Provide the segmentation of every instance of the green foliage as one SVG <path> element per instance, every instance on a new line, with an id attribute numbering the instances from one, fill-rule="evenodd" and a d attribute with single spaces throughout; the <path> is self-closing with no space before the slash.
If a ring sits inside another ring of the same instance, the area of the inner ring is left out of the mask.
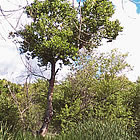
<path id="1" fill-rule="evenodd" d="M 56 66 L 56 62 L 60 60 L 64 65 L 69 65 L 71 60 L 76 61 L 78 57 L 79 50 L 82 48 L 86 48 L 86 50 L 90 51 L 101 44 L 102 39 L 106 39 L 110 41 L 114 40 L 122 30 L 122 28 L 118 20 L 112 21 L 110 19 L 114 12 L 112 3 L 107 0 L 101 1 L 102 0 L 91 1 L 93 0 L 88 0 L 84 3 L 82 8 L 78 9 L 79 8 L 74 8 L 65 0 L 52 0 L 54 1 L 49 0 L 41 1 L 35 0 L 32 4 L 26 7 L 25 11 L 28 17 L 32 20 L 30 24 L 24 26 L 24 28 L 14 33 L 18 37 L 17 41 L 20 45 L 20 49 L 21 53 L 27 53 L 28 57 L 37 58 L 40 65 L 46 67 L 51 66 L 51 77 L 49 82 L 48 97 L 47 115 L 45 119 L 49 121 L 43 124 L 50 122 L 53 113 L 51 95 L 53 91 L 55 78 L 57 71 L 55 68 Z M 73 102 L 71 107 L 69 103 L 65 103 L 65 108 L 61 110 L 62 116 L 60 115 L 61 121 L 65 120 L 63 117 L 69 118 L 70 115 L 75 118 L 75 112 L 76 114 L 82 109 L 78 107 L 82 101 L 83 107 L 85 111 L 86 102 L 83 105 L 84 99 L 77 99 Z M 80 19 L 77 17 L 80 13 Z M 71 110 L 75 110 L 73 114 Z M 81 114 L 79 119 L 82 119 Z M 44 130 L 39 132 L 45 132 Z"/>
<path id="2" fill-rule="evenodd" d="M 33 57 L 31 58 L 37 57 L 42 66 L 47 66 L 48 63 L 55 63 L 59 60 L 62 60 L 63 64 L 69 64 L 71 59 L 76 60 L 78 52 L 81 47 L 85 47 L 87 50 L 91 50 L 95 47 L 99 46 L 101 43 L 101 39 L 105 38 L 109 41 L 114 40 L 122 29 L 118 20 L 110 21 L 110 19 L 114 13 L 114 9 L 112 3 L 107 0 L 102 1 L 100 0 L 89 0 L 85 1 L 81 9 L 81 15 L 82 21 L 79 21 L 78 15 L 80 10 L 72 7 L 67 1 L 63 0 L 57 0 L 49 1 L 51 0 L 39 1 L 35 0 L 32 4 L 26 7 L 26 13 L 32 20 L 31 24 L 27 25 L 21 30 L 15 33 L 19 37 L 21 37 L 23 41 L 18 41 L 21 45 L 20 49 L 22 53 L 28 53 L 26 54 Z"/>
<path id="3" fill-rule="evenodd" d="M 112 120 L 121 121 L 124 125 L 129 126 L 133 126 L 134 124 L 133 119 L 133 115 L 132 111 L 133 107 L 132 103 L 132 98 L 134 97 L 133 92 L 133 88 L 134 84 L 127 79 L 122 73 L 123 70 L 130 70 L 131 68 L 125 60 L 127 56 L 118 52 L 116 50 L 112 50 L 110 54 L 109 53 L 105 54 L 104 53 L 100 54 L 94 54 L 92 60 L 88 59 L 79 60 L 80 63 L 76 69 L 74 69 L 75 73 L 70 75 L 66 81 L 57 87 L 57 89 L 54 94 L 54 103 L 55 101 L 54 107 L 58 108 L 60 109 L 56 110 L 54 120 L 60 121 L 61 126 L 64 131 L 74 126 L 78 123 L 84 120 L 88 120 L 89 118 L 93 118 L 101 120 Z M 57 99 L 56 95 L 59 95 Z"/>
<path id="4" fill-rule="evenodd" d="M 81 10 L 82 16 L 82 32 L 81 39 L 89 42 L 93 42 L 94 46 L 93 47 L 101 45 L 101 41 L 104 37 L 105 38 L 110 42 L 118 36 L 118 32 L 122 31 L 122 27 L 121 27 L 119 22 L 118 20 L 112 21 L 110 21 L 110 19 L 114 13 L 114 8 L 111 2 L 107 0 L 86 0 L 83 5 Z M 92 43 L 88 43 L 90 44 L 86 47 L 90 48 Z"/>
<path id="5" fill-rule="evenodd" d="M 87 137 L 91 134 L 83 133 L 82 128 L 81 131 L 77 125 L 89 120 L 91 118 L 97 122 L 93 125 L 97 127 L 97 136 L 100 137 L 100 136 L 107 137 L 108 134 L 107 131 L 111 131 L 112 137 L 120 137 L 120 135 L 125 137 L 129 137 L 127 131 L 135 127 L 138 137 L 139 133 L 139 121 L 140 123 L 139 114 L 139 81 L 136 83 L 130 82 L 121 72 L 131 70 L 131 68 L 125 60 L 127 56 L 118 52 L 117 50 L 112 50 L 111 53 L 94 53 L 93 57 L 81 56 L 74 66 L 72 73 L 68 77 L 62 84 L 55 85 L 53 105 L 54 109 L 54 114 L 49 131 L 53 133 L 67 132 L 69 131 L 68 135 L 63 134 L 58 138 L 62 137 L 63 139 L 71 137 L 71 139 L 76 139 L 71 136 L 76 134 L 77 138 L 83 137 Z M 39 79 L 34 83 L 30 84 L 18 85 L 11 83 L 5 80 L 0 80 L 0 92 L 1 90 L 0 99 L 0 118 L 4 123 L 7 122 L 7 127 L 12 126 L 10 130 L 21 127 L 21 131 L 14 135 L 20 139 L 27 137 L 32 139 L 33 136 L 31 134 L 23 133 L 23 129 L 26 130 L 30 130 L 34 132 L 41 126 L 41 120 L 45 110 L 46 106 L 45 107 L 47 98 L 46 94 L 48 86 L 48 82 L 44 80 Z M 18 104 L 13 99 L 9 90 L 8 85 L 14 94 L 17 100 Z M 8 134 L 11 138 L 9 131 L 6 130 L 4 134 L 7 137 Z M 111 121 L 111 125 L 107 124 L 109 119 Z M 123 129 L 117 127 L 120 125 Z M 22 117 L 21 114 L 19 114 L 23 111 Z M 85 124 L 80 127 L 84 127 Z M 125 133 L 127 135 L 121 135 Z M 124 128 L 121 126 L 126 126 Z"/>
<path id="6" fill-rule="evenodd" d="M 140 139 L 140 80 L 138 77 L 138 81 L 137 79 L 135 90 L 134 93 L 135 95 L 133 99 L 133 108 L 132 113 L 133 111 L 133 117 L 136 124 L 136 129 L 135 127 L 137 135 Z"/>
<path id="7" fill-rule="evenodd" d="M 8 82 L 5 80 L 0 80 L 0 120 L 4 122 L 5 123 L 7 123 L 7 126 L 12 126 L 10 125 L 14 126 L 17 125 L 19 117 L 18 117 L 19 115 L 17 109 L 17 108 L 13 103 L 13 98 L 12 100 L 11 95 L 8 89 L 8 84 L 7 84 Z M 18 86 L 17 84 L 16 89 Z M 14 83 L 13 86 L 15 85 Z M 10 82 L 8 83 L 10 84 Z"/>
<path id="8" fill-rule="evenodd" d="M 66 1 L 57 0 L 51 1 L 46 0 L 43 2 L 35 1 L 34 3 L 26 8 L 27 15 L 33 19 L 34 20 L 30 25 L 26 25 L 24 30 L 17 32 L 18 35 L 24 40 L 21 45 L 21 53 L 30 52 L 32 57 L 37 57 L 39 61 L 44 66 L 45 66 L 50 62 L 57 62 L 58 60 L 62 60 L 65 65 L 69 62 L 69 58 L 74 59 L 74 58 L 77 54 L 78 49 L 76 45 L 75 47 L 73 41 L 74 36 L 73 31 L 74 25 L 73 27 L 72 21 L 77 19 L 76 16 L 76 11 L 72 8 L 69 5 Z"/>
<path id="9" fill-rule="evenodd" d="M 44 80 L 38 79 L 35 83 L 31 84 L 29 84 L 25 83 L 25 84 L 21 86 L 21 85 L 11 83 L 6 80 L 0 80 L 0 120 L 4 122 L 2 123 L 7 123 L 7 127 L 10 126 L 12 126 L 18 129 L 20 128 L 28 130 L 36 131 L 40 127 L 41 123 L 40 119 L 41 119 L 44 113 L 46 100 L 43 98 L 47 96 L 46 95 L 48 84 L 49 83 Z"/>
<path id="10" fill-rule="evenodd" d="M 28 96 L 24 97 L 22 97 L 22 101 L 25 101 L 26 98 L 26 103 L 28 104 L 28 108 L 25 112 L 25 117 L 26 123 L 25 121 L 26 127 L 26 129 L 30 129 L 30 130 L 34 131 L 38 130 L 41 125 L 41 121 L 43 118 L 44 113 L 45 111 L 47 99 L 46 94 L 48 86 L 48 82 L 45 80 L 38 79 L 37 81 L 31 84 L 28 84 L 28 91 L 27 91 L 26 87 L 27 88 L 25 84 L 25 90 L 23 94 L 25 95 L 26 94 L 27 96 L 27 92 L 28 92 Z"/>

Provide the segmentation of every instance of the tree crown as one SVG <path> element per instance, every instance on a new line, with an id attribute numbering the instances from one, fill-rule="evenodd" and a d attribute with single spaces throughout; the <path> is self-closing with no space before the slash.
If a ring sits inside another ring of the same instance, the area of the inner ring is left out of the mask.
<path id="1" fill-rule="evenodd" d="M 19 36 L 24 40 L 20 42 L 21 46 L 21 53 L 26 53 L 34 58 L 37 57 L 42 66 L 46 66 L 49 62 L 51 63 L 55 63 L 60 60 L 65 64 L 70 64 L 70 59 L 75 60 L 78 56 L 78 52 L 81 47 L 85 47 L 87 50 L 91 50 L 95 47 L 101 45 L 101 40 L 104 38 L 108 39 L 109 42 L 116 38 L 118 34 L 122 29 L 118 20 L 112 21 L 109 20 L 111 16 L 112 16 L 114 12 L 114 7 L 113 9 L 112 3 L 107 0 L 88 0 L 84 2 L 83 6 L 78 8 L 74 8 L 65 0 L 49 0 L 41 1 L 35 0 L 31 5 L 26 7 L 26 13 L 32 20 L 31 24 L 27 25 L 22 29 L 15 33 Z M 80 19 L 79 16 L 77 16 L 80 15 Z"/>

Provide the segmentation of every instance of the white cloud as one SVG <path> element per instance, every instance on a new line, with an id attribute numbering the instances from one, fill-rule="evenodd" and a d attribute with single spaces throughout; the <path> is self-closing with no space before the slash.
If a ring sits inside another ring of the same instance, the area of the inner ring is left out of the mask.
<path id="1" fill-rule="evenodd" d="M 128 51 L 130 54 L 129 58 L 128 59 L 128 63 L 130 63 L 133 67 L 134 65 L 134 70 L 127 75 L 128 76 L 130 80 L 135 81 L 140 74 L 140 66 L 139 62 L 140 58 L 140 45 L 139 41 L 140 27 L 140 14 L 139 16 L 136 12 L 136 6 L 131 2 L 127 0 L 123 0 L 125 1 L 124 8 L 123 10 L 121 6 L 121 3 L 117 4 L 116 17 L 118 17 L 118 18 L 124 27 L 124 31 L 122 36 L 119 36 L 117 40 L 115 41 L 114 45 L 119 48 L 120 48 L 124 51 Z"/>
<path id="2" fill-rule="evenodd" d="M 0 77 L 1 79 L 5 78 L 9 80 L 14 82 L 16 79 L 17 81 L 16 77 L 20 75 L 23 70 L 25 69 L 23 63 L 22 63 L 19 55 L 15 47 L 14 46 L 10 46 L 12 45 L 10 44 L 9 43 L 10 47 L 8 47 L 0 45 Z"/>
<path id="3" fill-rule="evenodd" d="M 100 49 L 100 51 L 106 51 L 110 50 L 114 48 L 119 48 L 120 51 L 125 52 L 123 53 L 129 52 L 129 56 L 127 60 L 130 65 L 135 67 L 134 68 L 133 71 L 129 72 L 127 75 L 130 80 L 135 81 L 136 81 L 138 76 L 140 76 L 140 66 L 139 62 L 140 58 L 140 45 L 139 41 L 140 27 L 140 14 L 139 16 L 136 12 L 136 6 L 128 0 L 124 0 L 124 5 L 122 5 L 121 1 L 113 0 L 112 0 L 114 5 L 115 5 L 116 9 L 115 13 L 113 17 L 114 19 L 118 18 L 121 23 L 121 24 L 124 28 L 123 32 L 118 36 L 116 40 L 111 43 L 104 43 L 104 45 L 98 49 Z M 124 10 L 123 8 L 122 6 L 124 6 Z"/>

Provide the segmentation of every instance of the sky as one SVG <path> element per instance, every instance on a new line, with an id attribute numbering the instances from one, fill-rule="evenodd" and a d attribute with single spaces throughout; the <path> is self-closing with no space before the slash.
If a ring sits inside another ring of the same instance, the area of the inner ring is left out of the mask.
<path id="1" fill-rule="evenodd" d="M 129 57 L 128 55 L 127 61 L 132 67 L 133 65 L 133 71 L 130 72 L 125 75 L 132 81 L 136 81 L 138 77 L 139 75 L 140 77 L 140 47 L 139 43 L 140 39 L 139 40 L 140 28 L 140 0 L 135 0 L 131 1 L 127 0 L 112 0 L 113 3 L 115 7 L 115 14 L 113 15 L 113 19 L 119 19 L 119 20 L 124 28 L 123 32 L 118 36 L 116 40 L 110 43 L 108 43 L 104 42 L 102 46 L 98 47 L 100 52 L 105 52 L 109 51 L 114 48 L 117 48 L 123 53 L 129 52 Z M 11 23 L 13 27 L 17 27 L 16 23 L 18 22 L 18 18 L 22 16 L 22 18 L 19 23 L 18 25 L 28 23 L 27 17 L 23 16 L 22 11 L 19 13 L 16 12 L 14 15 L 10 15 L 8 16 L 10 17 L 5 20 L 1 15 L 0 18 L 0 79 L 4 78 L 13 82 L 20 83 L 24 81 L 28 73 L 26 68 L 24 64 L 28 64 L 25 60 L 24 56 L 21 56 L 18 51 L 16 46 L 6 37 L 8 37 L 8 33 L 13 30 L 9 23 Z M 0 5 L 4 10 L 13 10 L 18 9 L 27 4 L 27 0 L 1 0 Z M 69 71 L 69 67 L 64 67 L 59 73 L 57 76 L 57 79 L 60 80 L 64 78 Z M 38 67 L 36 65 L 36 61 L 30 61 L 30 65 L 34 65 L 34 70 L 38 72 L 40 71 Z M 43 74 L 49 76 L 48 71 Z M 28 0 L 28 2 L 31 1 L 32 0 Z M 75 3 L 76 5 L 76 0 Z"/>
<path id="2" fill-rule="evenodd" d="M 129 57 L 128 55 L 127 61 L 132 67 L 133 65 L 133 71 L 130 72 L 126 74 L 128 78 L 132 81 L 136 81 L 138 77 L 139 75 L 140 77 L 140 45 L 139 41 L 140 27 L 140 0 L 134 0 L 134 2 L 127 0 L 119 1 L 121 0 L 112 0 L 112 1 L 115 6 L 115 8 L 116 10 L 114 15 L 113 18 L 118 18 L 121 23 L 121 24 L 124 28 L 122 33 L 118 36 L 116 40 L 111 43 L 103 43 L 105 44 L 101 47 L 100 48 L 101 51 L 109 51 L 110 49 L 117 48 L 122 52 L 125 53 L 129 52 Z"/>

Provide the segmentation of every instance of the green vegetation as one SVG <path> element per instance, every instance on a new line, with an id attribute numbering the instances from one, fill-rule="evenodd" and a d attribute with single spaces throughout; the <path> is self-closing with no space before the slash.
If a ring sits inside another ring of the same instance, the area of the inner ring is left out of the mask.
<path id="1" fill-rule="evenodd" d="M 46 69 L 50 66 L 50 79 L 48 79 L 47 103 L 43 124 L 39 131 L 40 135 L 45 136 L 48 130 L 49 125 L 52 119 L 54 113 L 52 104 L 52 100 L 55 80 L 56 75 L 59 70 L 56 67 L 57 62 L 61 62 L 60 67 L 61 69 L 62 64 L 67 65 L 71 64 L 71 61 L 77 61 L 79 55 L 78 54 L 80 49 L 84 48 L 90 52 L 95 48 L 101 45 L 101 40 L 105 39 L 110 42 L 115 39 L 122 30 L 122 28 L 118 20 L 111 20 L 111 18 L 114 13 L 114 8 L 111 2 L 107 0 L 86 0 L 80 8 L 75 8 L 71 6 L 67 0 L 55 0 L 51 1 L 49 0 L 41 1 L 35 0 L 31 5 L 27 6 L 25 12 L 31 20 L 30 24 L 24 26 L 24 28 L 20 30 L 15 32 L 13 36 L 16 35 L 17 41 L 20 45 L 20 49 L 21 53 L 28 55 L 28 58 L 37 58 L 40 66 L 46 67 Z M 78 19 L 78 14 L 80 16 Z"/>
<path id="2" fill-rule="evenodd" d="M 131 70 L 131 66 L 126 63 L 127 54 L 122 54 L 116 50 L 112 50 L 111 53 L 106 53 L 97 54 L 95 51 L 91 58 L 87 57 L 81 55 L 81 56 L 74 66 L 72 66 L 72 72 L 67 78 L 67 79 L 60 84 L 55 84 L 54 96 L 53 105 L 54 111 L 54 115 L 48 131 L 49 132 L 44 139 L 48 139 L 57 140 L 64 140 L 93 139 L 110 140 L 108 139 L 116 140 L 120 139 L 125 140 L 125 139 L 136 140 L 139 135 L 140 128 L 139 125 L 139 105 L 140 107 L 139 98 L 139 78 L 136 83 L 129 81 L 121 72 Z M 1 109 L 0 114 L 2 122 L 1 125 L 1 131 L 0 135 L 1 139 L 43 139 L 37 135 L 36 130 L 38 130 L 42 124 L 41 123 L 41 119 L 46 108 L 45 104 L 46 100 L 45 99 L 48 85 L 47 81 L 40 79 L 39 78 L 36 82 L 28 84 L 20 85 L 14 84 L 5 80 L 0 80 L 0 105 Z"/>
<path id="3" fill-rule="evenodd" d="M 94 121 L 89 120 L 91 121 L 85 122 L 74 127 L 69 131 L 65 133 L 62 133 L 58 135 L 54 135 L 54 136 L 48 134 L 45 138 L 40 137 L 38 136 L 34 136 L 30 133 L 29 132 L 17 131 L 16 133 L 10 134 L 6 129 L 3 133 L 3 136 L 1 133 L 0 138 L 3 140 L 32 140 L 30 139 L 37 140 L 74 140 L 121 140 L 119 139 L 126 140 L 134 140 L 138 139 L 134 135 L 132 131 L 128 131 L 127 128 L 126 128 L 119 123 L 114 122 L 102 121 L 92 120 Z M 4 129 L 3 127 L 2 129 Z"/>
<path id="4" fill-rule="evenodd" d="M 56 106 L 61 106 L 60 112 L 56 111 L 56 117 L 60 119 L 62 128 L 66 129 L 67 126 L 75 126 L 79 121 L 86 120 L 91 117 L 96 119 L 103 120 L 107 120 L 105 119 L 112 120 L 120 121 L 126 125 L 133 125 L 132 112 L 133 107 L 131 104 L 132 99 L 135 95 L 131 93 L 133 93 L 134 83 L 130 82 L 124 75 L 120 74 L 122 71 L 132 69 L 127 63 L 125 59 L 127 55 L 118 54 L 120 53 L 115 50 L 112 50 L 111 54 L 107 53 L 108 54 L 98 54 L 98 57 L 94 51 L 93 57 L 89 60 L 90 59 L 83 60 L 79 60 L 83 65 L 82 69 L 81 66 L 76 68 L 76 72 L 68 77 L 68 79 L 58 86 L 59 90 L 56 92 L 63 96 L 58 101 L 58 97 L 56 102 L 54 96 L 54 100 L 57 104 Z M 58 103 L 63 103 L 62 105 Z M 55 104 L 54 102 L 54 108 Z"/>
<path id="5" fill-rule="evenodd" d="M 21 53 L 25 54 L 28 59 L 37 57 L 40 67 L 50 68 L 50 80 L 38 79 L 33 83 L 26 83 L 22 85 L 12 83 L 6 80 L 0 80 L 0 139 L 3 140 L 46 140 L 128 140 L 135 140 L 140 138 L 140 79 L 138 78 L 137 82 L 131 82 L 125 75 L 126 72 L 132 70 L 131 66 L 126 61 L 128 54 L 123 54 L 115 49 L 107 53 L 99 53 L 97 47 L 101 45 L 103 39 L 105 39 L 109 42 L 115 39 L 122 30 L 122 28 L 118 20 L 113 21 L 111 18 L 114 13 L 114 8 L 111 2 L 107 0 L 86 0 L 81 7 L 75 8 L 70 5 L 66 0 L 46 0 L 44 1 L 34 0 L 34 2 L 25 8 L 25 12 L 31 20 L 30 24 L 24 26 L 24 28 L 16 32 L 11 34 L 20 45 Z M 63 82 L 56 83 L 55 78 L 57 73 L 62 66 L 62 64 L 71 66 L 71 72 Z M 60 62 L 60 67 L 56 70 L 56 64 Z"/>

